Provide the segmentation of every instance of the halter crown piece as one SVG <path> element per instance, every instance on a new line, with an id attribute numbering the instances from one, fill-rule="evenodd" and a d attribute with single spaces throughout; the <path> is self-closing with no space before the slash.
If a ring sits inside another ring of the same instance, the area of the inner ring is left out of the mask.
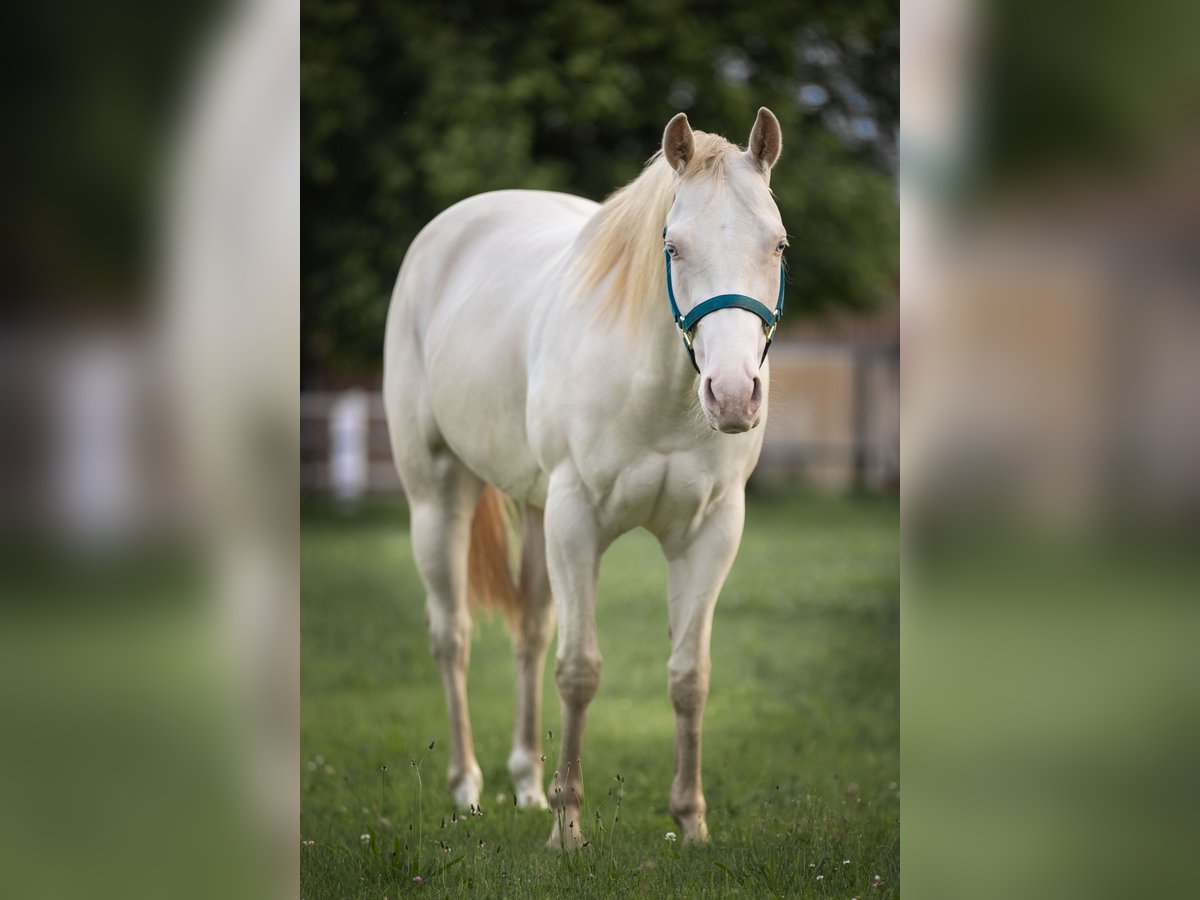
<path id="1" fill-rule="evenodd" d="M 673 318 L 680 331 L 685 348 L 696 371 L 700 372 L 694 353 L 692 333 L 701 319 L 714 311 L 725 308 L 740 308 L 753 313 L 762 319 L 766 342 L 760 364 L 764 362 L 779 321 L 783 314 L 785 285 L 783 266 L 781 262 L 779 289 L 776 308 L 772 311 L 756 299 L 740 294 L 725 294 L 714 296 L 699 303 L 685 316 L 680 312 L 674 295 L 671 272 L 671 258 L 668 250 L 664 245 L 664 252 L 667 292 Z M 663 236 L 665 240 L 667 230 L 664 225 Z"/>

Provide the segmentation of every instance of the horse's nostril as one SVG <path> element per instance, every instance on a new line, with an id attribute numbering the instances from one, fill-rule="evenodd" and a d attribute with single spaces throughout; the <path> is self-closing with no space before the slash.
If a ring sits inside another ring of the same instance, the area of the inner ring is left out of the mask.
<path id="1" fill-rule="evenodd" d="M 753 381 L 752 395 L 751 395 L 749 407 L 751 413 L 757 411 L 761 404 L 762 400 L 762 387 L 761 380 L 756 376 Z"/>
<path id="2" fill-rule="evenodd" d="M 720 405 L 717 400 L 712 388 L 712 381 L 711 377 L 704 377 L 703 393 L 705 403 L 713 409 L 719 409 Z"/>

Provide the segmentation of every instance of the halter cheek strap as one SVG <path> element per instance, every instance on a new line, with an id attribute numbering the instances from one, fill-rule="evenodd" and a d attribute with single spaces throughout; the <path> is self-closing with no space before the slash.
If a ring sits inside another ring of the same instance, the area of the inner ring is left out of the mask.
<path id="1" fill-rule="evenodd" d="M 681 314 L 674 295 L 671 271 L 671 258 L 668 250 L 664 247 L 664 256 L 668 297 L 673 318 L 680 331 L 685 348 L 696 371 L 700 371 L 695 358 L 692 334 L 700 319 L 717 310 L 727 308 L 739 308 L 754 313 L 762 320 L 766 341 L 760 364 L 764 362 L 779 321 L 783 313 L 785 284 L 783 267 L 781 262 L 779 289 L 776 308 L 772 311 L 756 299 L 740 294 L 724 294 L 715 296 L 699 303 L 686 315 Z M 665 240 L 666 232 L 665 226 L 662 233 Z"/>

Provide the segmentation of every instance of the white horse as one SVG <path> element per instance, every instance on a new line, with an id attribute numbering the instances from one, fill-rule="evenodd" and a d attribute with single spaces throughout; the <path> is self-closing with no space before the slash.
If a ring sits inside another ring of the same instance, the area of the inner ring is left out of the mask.
<path id="1" fill-rule="evenodd" d="M 460 807 L 478 804 L 483 781 L 473 748 L 466 689 L 472 627 L 467 591 L 507 612 L 516 656 L 516 722 L 509 768 L 519 806 L 547 807 L 540 744 L 541 675 L 555 617 L 558 629 L 556 680 L 562 706 L 561 753 L 550 803 L 556 813 L 550 845 L 580 845 L 581 749 L 587 708 L 598 688 L 601 666 L 594 616 L 600 556 L 618 535 L 640 526 L 657 535 L 669 564 L 669 691 L 676 715 L 676 754 L 669 808 L 686 841 L 707 839 L 701 776 L 701 722 L 711 674 L 709 647 L 714 605 L 737 551 L 743 529 L 745 484 L 758 459 L 767 407 L 768 367 L 762 363 L 783 294 L 781 260 L 787 237 L 768 182 L 783 143 L 775 115 L 760 108 L 745 152 L 718 136 L 692 131 L 684 114 L 675 115 L 642 175 L 598 205 L 582 198 L 543 191 L 499 191 L 468 198 L 439 215 L 413 240 L 391 297 L 385 343 L 384 393 L 394 458 L 409 499 L 414 556 L 427 591 L 427 619 L 447 701 L 451 733 L 450 790 Z M 523 504 L 523 545 L 518 584 L 513 583 L 504 537 L 506 504 L 500 492 Z"/>

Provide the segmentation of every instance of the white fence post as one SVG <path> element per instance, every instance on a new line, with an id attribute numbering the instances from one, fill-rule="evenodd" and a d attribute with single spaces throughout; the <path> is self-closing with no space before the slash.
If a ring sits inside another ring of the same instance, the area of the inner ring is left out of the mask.
<path id="1" fill-rule="evenodd" d="M 329 419 L 330 441 L 330 487 L 335 499 L 343 503 L 353 503 L 362 498 L 368 488 L 369 470 L 368 442 L 369 426 L 369 406 L 367 394 L 360 390 L 351 390 L 339 396 L 332 406 Z"/>

